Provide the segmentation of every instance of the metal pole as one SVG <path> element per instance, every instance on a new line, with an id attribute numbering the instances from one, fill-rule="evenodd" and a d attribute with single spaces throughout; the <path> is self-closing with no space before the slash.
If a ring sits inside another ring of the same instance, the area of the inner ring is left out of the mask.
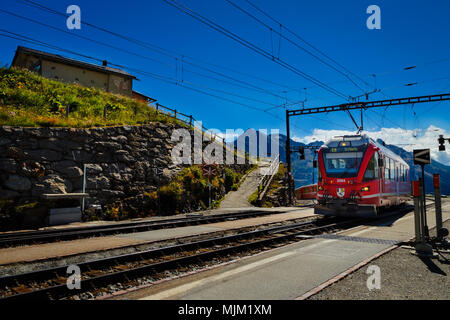
<path id="1" fill-rule="evenodd" d="M 82 192 L 85 193 L 86 189 L 86 164 L 84 164 L 83 169 L 83 179 Z M 82 212 L 84 211 L 85 203 L 85 199 L 86 198 L 82 197 Z"/>
<path id="2" fill-rule="evenodd" d="M 290 153 L 291 155 L 290 148 L 290 133 L 289 116 L 289 112 L 290 111 L 286 110 L 286 130 L 287 134 L 286 147 L 286 160 L 287 164 L 288 182 L 288 198 L 289 204 L 292 204 L 292 196 L 291 192 L 292 188 L 291 169 L 291 160 Z"/>
<path id="3" fill-rule="evenodd" d="M 425 194 L 426 196 L 425 188 L 424 169 L 424 164 L 421 165 L 422 171 L 422 207 L 423 221 L 424 233 L 425 237 L 429 238 L 429 232 L 427 224 L 426 202 Z"/>
<path id="4" fill-rule="evenodd" d="M 412 181 L 411 183 L 413 199 L 414 203 L 414 210 L 415 232 L 415 242 L 417 243 L 421 242 L 422 237 L 421 234 L 421 217 L 420 196 L 420 186 L 419 181 Z"/>
<path id="5" fill-rule="evenodd" d="M 430 245 L 425 241 L 427 241 L 427 237 L 425 231 L 427 230 L 426 227 L 423 214 L 423 202 L 418 200 L 416 201 L 421 205 L 419 205 L 421 208 L 417 210 L 420 214 L 420 220 L 415 217 L 417 222 L 418 221 L 419 221 L 420 227 L 420 233 L 419 238 L 416 238 L 415 253 L 419 256 L 432 256 L 433 253 L 431 245 Z M 416 192 L 416 197 L 420 197 L 423 195 L 422 184 L 423 183 L 419 183 L 419 193 Z M 416 233 L 417 231 L 417 226 L 416 228 Z"/>
<path id="6" fill-rule="evenodd" d="M 209 177 L 209 208 L 211 208 L 211 180 Z"/>
<path id="7" fill-rule="evenodd" d="M 435 197 L 435 204 L 436 224 L 436 228 L 437 238 L 441 238 L 440 234 L 440 230 L 443 228 L 442 219 L 441 195 L 440 192 L 440 183 L 439 174 L 434 174 L 433 177 L 433 182 Z"/>

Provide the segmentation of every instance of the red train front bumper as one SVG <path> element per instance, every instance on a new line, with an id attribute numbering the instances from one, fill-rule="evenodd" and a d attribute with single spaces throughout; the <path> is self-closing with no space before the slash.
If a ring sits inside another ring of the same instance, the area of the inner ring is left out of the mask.
<path id="1" fill-rule="evenodd" d="M 377 213 L 376 206 L 371 204 L 363 205 L 354 203 L 346 199 L 330 199 L 326 201 L 327 202 L 322 201 L 314 206 L 314 213 L 322 215 L 342 216 L 349 217 L 376 217 Z"/>

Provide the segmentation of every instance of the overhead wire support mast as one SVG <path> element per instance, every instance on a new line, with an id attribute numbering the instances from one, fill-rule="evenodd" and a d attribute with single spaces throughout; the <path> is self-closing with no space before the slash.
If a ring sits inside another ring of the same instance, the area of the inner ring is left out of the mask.
<path id="1" fill-rule="evenodd" d="M 379 107 L 384 107 L 400 105 L 420 103 L 444 101 L 450 100 L 450 93 L 441 94 L 422 96 L 401 98 L 364 102 L 345 103 L 343 104 L 330 106 L 311 108 L 306 108 L 294 110 L 286 110 L 286 134 L 287 138 L 286 145 L 286 158 L 288 175 L 291 177 L 291 165 L 290 132 L 290 125 L 289 118 L 292 116 L 307 115 L 342 111 L 350 113 L 350 110 L 360 110 Z M 292 179 L 289 177 L 289 202 L 292 203 Z M 362 117 L 361 120 L 361 127 L 358 126 L 354 118 L 350 116 L 357 127 L 362 129 Z"/>
<path id="2" fill-rule="evenodd" d="M 399 105 L 420 103 L 441 101 L 450 100 L 450 92 L 445 94 L 430 95 L 424 96 L 412 97 L 392 99 L 373 101 L 366 102 L 362 102 L 346 103 L 338 105 L 322 107 L 300 109 L 296 110 L 288 110 L 287 113 L 290 116 L 294 116 L 306 114 L 328 113 L 329 112 L 342 111 L 373 108 L 376 107 L 383 107 Z"/>

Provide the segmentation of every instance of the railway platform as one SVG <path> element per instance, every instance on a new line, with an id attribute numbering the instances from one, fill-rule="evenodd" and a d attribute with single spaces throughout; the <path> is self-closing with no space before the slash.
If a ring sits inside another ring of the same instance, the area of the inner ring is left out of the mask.
<path id="1" fill-rule="evenodd" d="M 48 243 L 36 244 L 4 248 L 0 248 L 0 265 L 8 265 L 27 262 L 34 262 L 73 256 L 86 253 L 94 253 L 96 252 L 142 245 L 155 242 L 207 234 L 236 229 L 286 221 L 290 220 L 310 217 L 314 216 L 312 208 L 287 207 L 289 208 L 243 208 L 211 210 L 203 213 L 203 215 L 213 215 L 239 213 L 252 213 L 256 211 L 267 211 L 268 214 L 263 216 L 227 221 L 166 229 L 160 229 L 148 231 L 122 234 Z M 148 221 L 157 221 L 163 219 L 167 219 L 167 217 L 156 217 L 152 218 L 140 219 L 141 222 Z M 109 225 L 114 224 L 119 225 L 126 222 L 109 223 L 107 224 L 100 222 L 101 225 Z M 187 215 L 178 215 L 172 219 L 185 218 Z M 80 227 L 80 224 L 72 224 L 72 228 Z M 91 226 L 97 225 L 94 223 L 86 223 Z M 70 228 L 66 226 L 65 229 Z"/>
<path id="2" fill-rule="evenodd" d="M 414 218 L 413 213 L 409 213 L 399 218 L 393 218 L 383 223 L 375 222 L 353 228 L 331 236 L 319 236 L 247 257 L 185 276 L 144 286 L 135 290 L 109 297 L 113 299 L 141 299 L 145 300 L 162 299 L 186 299 L 201 300 L 214 298 L 228 300 L 255 299 L 259 300 L 270 299 L 305 299 L 323 287 L 336 281 L 379 256 L 395 248 L 399 242 L 408 240 L 414 237 Z M 442 206 L 444 220 L 450 219 L 450 201 L 445 201 Z M 428 224 L 430 228 L 435 227 L 434 208 L 429 208 L 428 213 Z"/>

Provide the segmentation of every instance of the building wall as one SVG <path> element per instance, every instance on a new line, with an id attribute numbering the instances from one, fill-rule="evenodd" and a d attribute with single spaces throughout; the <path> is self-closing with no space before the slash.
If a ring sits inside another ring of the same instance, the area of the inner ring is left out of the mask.
<path id="1" fill-rule="evenodd" d="M 127 77 L 122 77 L 118 75 L 99 72 L 65 64 L 46 60 L 42 57 L 41 70 L 38 69 L 40 59 L 31 55 L 23 54 L 19 54 L 15 62 L 14 66 L 25 68 L 34 71 L 40 72 L 43 77 L 68 83 L 77 83 L 83 86 L 98 88 L 110 92 L 128 96 L 132 96 L 132 79 Z"/>
<path id="2" fill-rule="evenodd" d="M 88 87 L 94 87 L 108 91 L 108 75 L 102 73 L 67 65 L 50 61 L 42 60 L 42 76 L 47 78 L 64 82 L 69 83 L 76 83 Z"/>
<path id="3" fill-rule="evenodd" d="M 109 77 L 109 91 L 115 93 L 130 96 L 132 95 L 132 79 L 118 76 L 119 75 L 110 74 Z"/>
<path id="4" fill-rule="evenodd" d="M 40 64 L 40 59 L 36 57 L 23 54 L 19 54 L 17 58 L 14 65 L 13 66 L 24 68 L 28 69 L 32 71 L 39 71 L 36 69 Z"/>

